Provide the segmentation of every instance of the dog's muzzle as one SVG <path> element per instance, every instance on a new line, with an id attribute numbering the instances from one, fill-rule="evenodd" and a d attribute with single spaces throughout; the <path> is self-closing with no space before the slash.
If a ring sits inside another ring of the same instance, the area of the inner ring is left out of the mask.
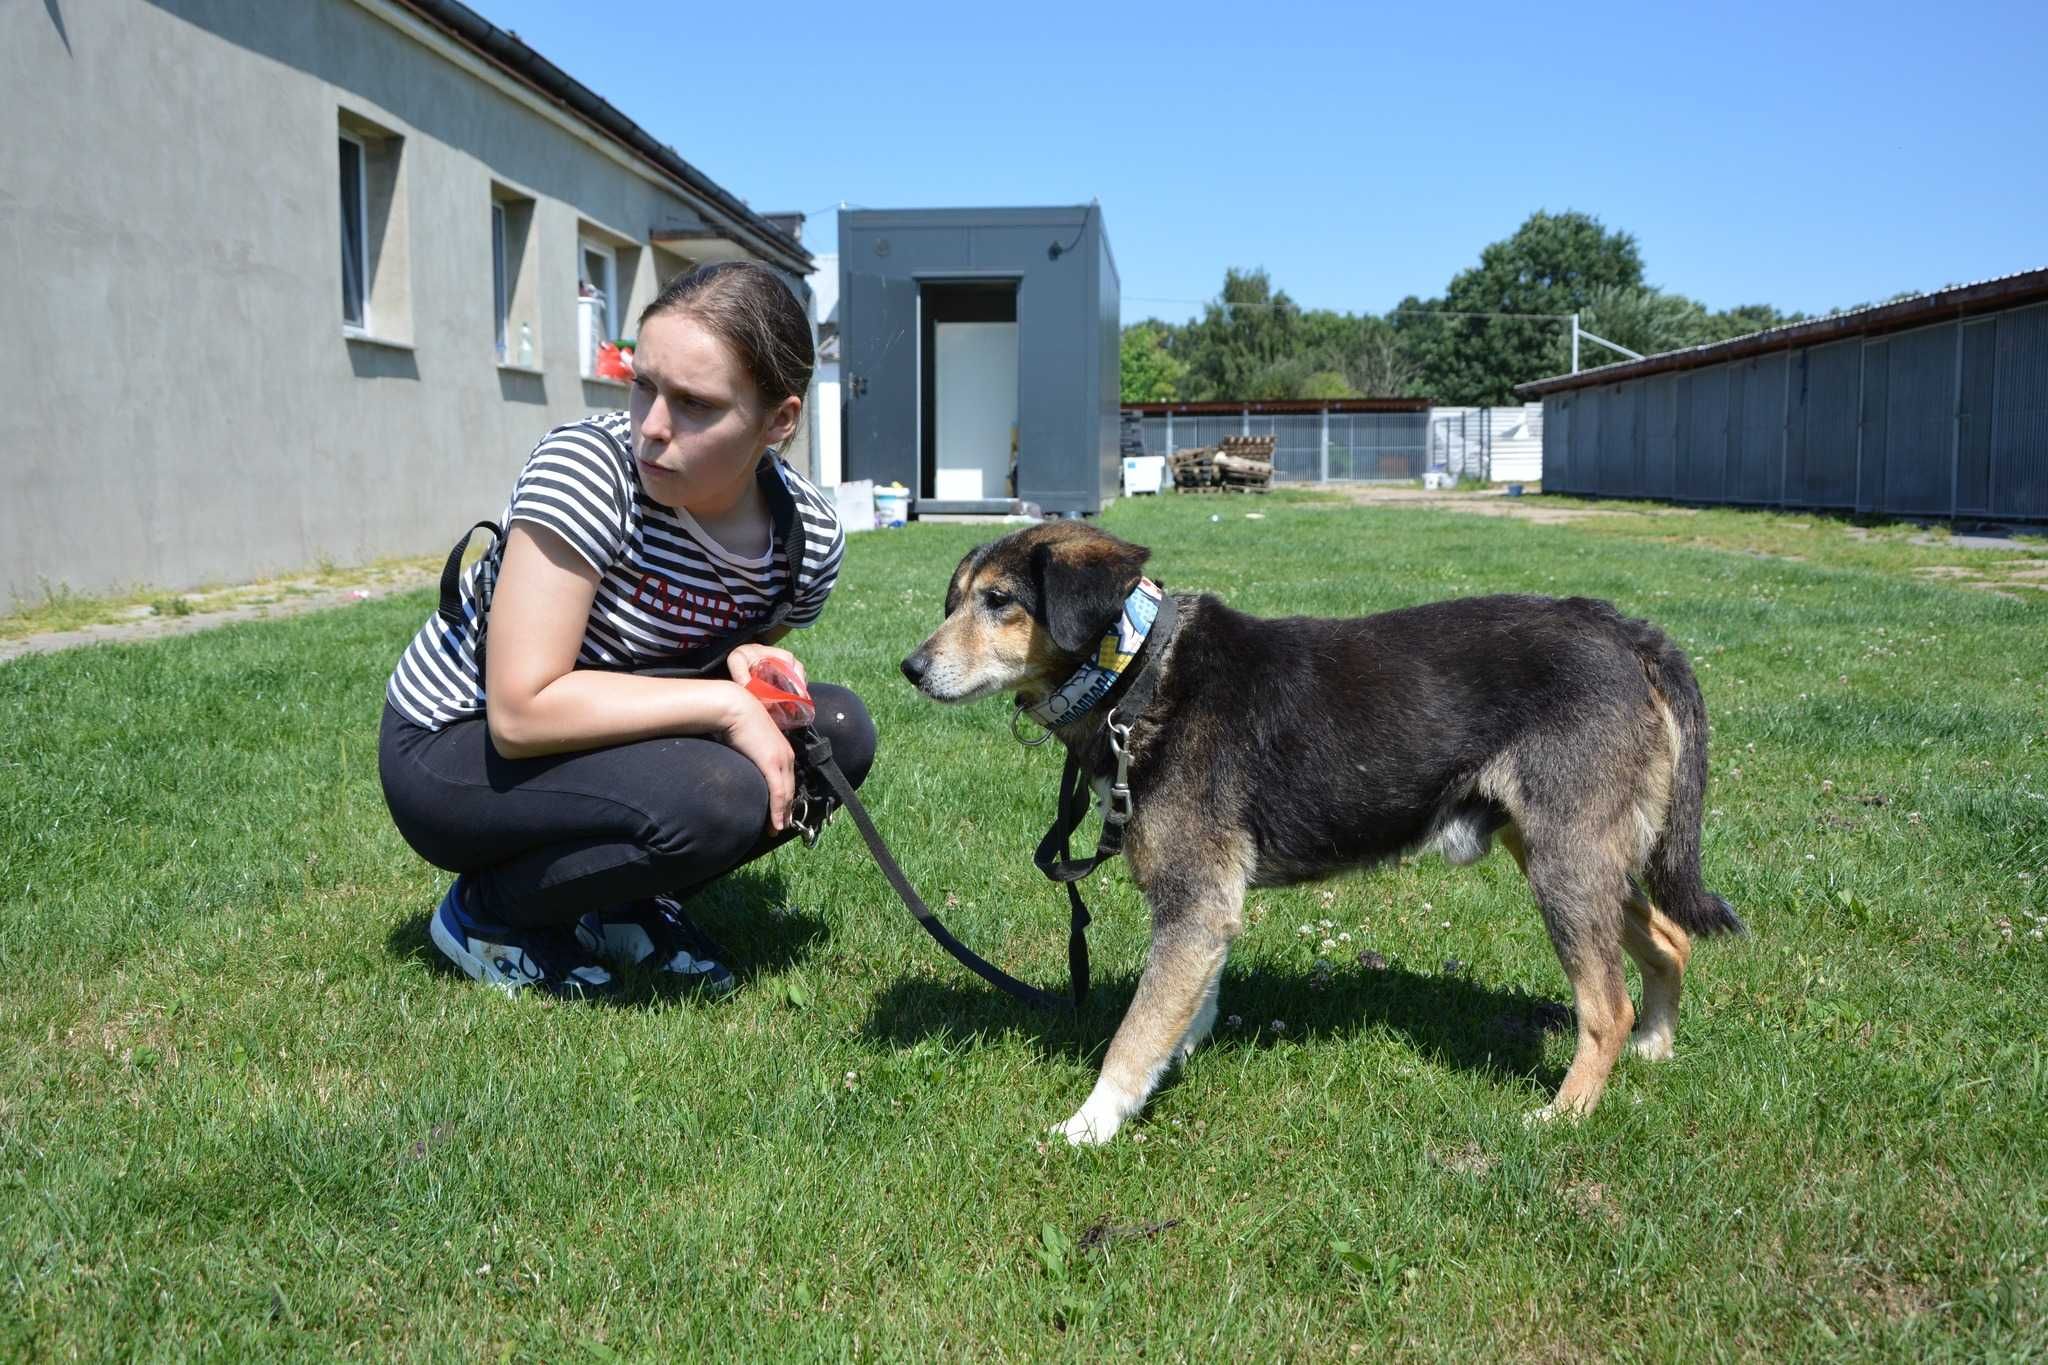
<path id="1" fill-rule="evenodd" d="M 931 667 L 932 657 L 929 651 L 922 648 L 903 660 L 900 666 L 903 674 L 910 683 L 921 688 L 923 680 Z"/>

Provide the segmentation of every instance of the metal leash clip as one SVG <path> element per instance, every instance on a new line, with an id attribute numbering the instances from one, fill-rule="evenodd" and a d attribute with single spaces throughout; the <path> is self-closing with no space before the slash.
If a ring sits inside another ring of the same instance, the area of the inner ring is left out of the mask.
<path id="1" fill-rule="evenodd" d="M 1035 748 L 1043 745 L 1053 737 L 1050 729 L 1041 726 L 1036 736 L 1027 738 L 1021 727 L 1028 714 L 1020 701 L 1013 710 L 1010 723 L 1013 736 L 1024 747 Z"/>
<path id="2" fill-rule="evenodd" d="M 1119 825 L 1127 823 L 1131 819 L 1133 810 L 1129 779 L 1130 759 L 1128 749 L 1128 742 L 1132 726 L 1119 721 L 1117 711 L 1113 708 L 1106 720 L 1110 749 L 1115 762 L 1115 773 L 1107 795 L 1105 819 Z"/>
<path id="3" fill-rule="evenodd" d="M 797 830 L 806 848 L 814 848 L 832 811 L 831 803 L 824 801 L 815 801 L 808 792 L 800 789 L 792 804 L 790 817 L 792 826 Z M 815 805 L 819 812 L 813 820 L 812 813 Z"/>

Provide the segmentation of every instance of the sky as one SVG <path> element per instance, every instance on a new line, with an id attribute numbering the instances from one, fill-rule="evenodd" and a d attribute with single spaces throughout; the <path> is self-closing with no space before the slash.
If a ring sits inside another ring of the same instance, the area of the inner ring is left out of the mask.
<path id="1" fill-rule="evenodd" d="M 1431 298 L 1536 210 L 1578 210 L 1637 237 L 1648 282 L 1720 308 L 1755 302 L 1809 313 L 2048 265 L 2048 3 L 1677 5 L 1232 4 L 652 5 L 606 12 L 564 0 L 468 0 L 758 210 L 808 212 L 803 241 L 816 254 L 836 249 L 835 209 L 1099 203 L 1121 277 L 1124 321 L 1197 316 L 1230 267 L 1262 268 L 1303 307 L 1382 313 L 1408 295 Z"/>

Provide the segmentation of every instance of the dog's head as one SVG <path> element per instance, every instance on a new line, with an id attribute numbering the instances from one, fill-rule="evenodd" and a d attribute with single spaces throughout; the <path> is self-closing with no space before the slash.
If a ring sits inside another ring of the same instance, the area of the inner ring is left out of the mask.
<path id="1" fill-rule="evenodd" d="M 1091 653 L 1139 579 L 1150 552 L 1077 520 L 1044 521 L 978 548 L 962 559 L 948 587 L 944 622 L 901 665 L 904 675 L 927 696 L 944 702 L 966 702 L 1009 691 L 1035 702 L 1065 681 Z"/>

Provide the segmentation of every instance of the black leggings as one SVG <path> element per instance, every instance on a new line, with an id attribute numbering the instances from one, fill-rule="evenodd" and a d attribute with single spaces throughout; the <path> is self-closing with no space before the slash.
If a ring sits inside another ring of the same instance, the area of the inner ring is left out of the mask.
<path id="1" fill-rule="evenodd" d="M 585 912 L 659 894 L 685 895 L 786 842 L 797 831 L 769 832 L 767 782 L 751 761 L 720 741 L 685 735 L 530 759 L 507 759 L 496 751 L 482 716 L 430 732 L 385 705 L 378 760 L 385 797 L 400 834 L 429 863 L 468 876 L 474 888 L 473 911 L 486 921 L 526 928 L 567 925 Z M 836 761 L 852 784 L 859 787 L 873 762 L 877 735 L 860 698 L 842 686 L 813 685 L 818 730 L 831 740 Z"/>

